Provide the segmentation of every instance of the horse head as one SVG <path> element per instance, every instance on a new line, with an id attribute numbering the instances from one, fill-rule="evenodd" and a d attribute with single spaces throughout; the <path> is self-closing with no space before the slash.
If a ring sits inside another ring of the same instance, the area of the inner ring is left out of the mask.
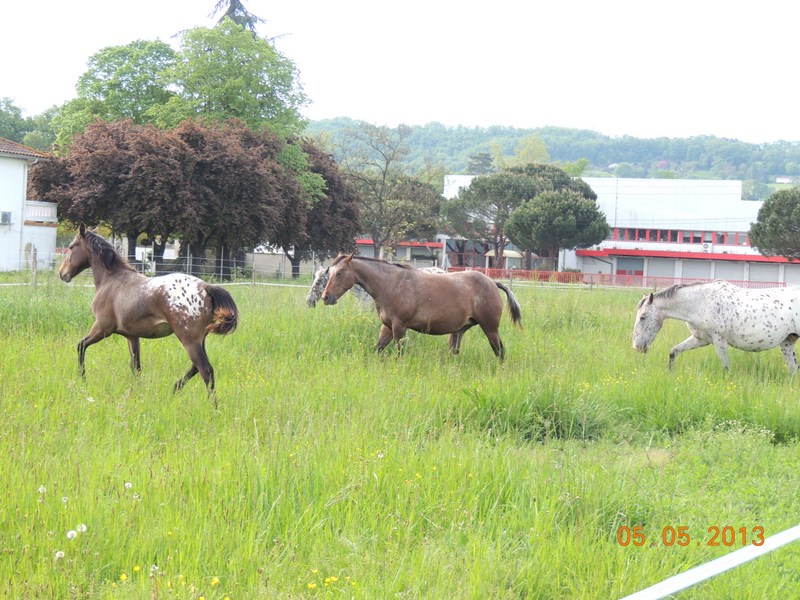
<path id="1" fill-rule="evenodd" d="M 356 284 L 357 277 L 352 267 L 351 262 L 354 256 L 354 252 L 348 255 L 340 255 L 335 259 L 329 268 L 328 281 L 322 293 L 322 299 L 325 305 L 332 305 L 336 303 L 340 297 Z"/>
<path id="2" fill-rule="evenodd" d="M 638 303 L 632 339 L 633 348 L 642 353 L 646 353 L 650 345 L 660 330 L 663 324 L 664 318 L 654 302 L 654 294 L 650 293 L 649 295 L 645 295 Z"/>
<path id="3" fill-rule="evenodd" d="M 68 283 L 81 272 L 90 266 L 90 251 L 86 236 L 87 231 L 85 225 L 82 223 L 77 234 L 70 244 L 59 269 L 59 277 L 64 281 Z"/>

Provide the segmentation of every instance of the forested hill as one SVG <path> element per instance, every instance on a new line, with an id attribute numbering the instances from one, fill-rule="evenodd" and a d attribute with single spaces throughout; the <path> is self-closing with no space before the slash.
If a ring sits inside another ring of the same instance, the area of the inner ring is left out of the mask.
<path id="1" fill-rule="evenodd" d="M 423 169 L 438 168 L 453 174 L 468 174 L 469 157 L 484 154 L 514 157 L 521 141 L 536 136 L 545 146 L 550 162 L 569 163 L 585 159 L 590 163 L 584 175 L 613 175 L 623 177 L 667 177 L 740 179 L 751 183 L 745 188 L 759 188 L 761 184 L 775 183 L 776 178 L 791 177 L 800 182 L 800 142 L 779 142 L 767 144 L 755 144 L 710 136 L 644 139 L 627 136 L 612 137 L 588 130 L 548 127 L 525 129 L 499 126 L 485 127 L 445 126 L 439 123 L 430 123 L 423 126 L 412 126 L 407 142 L 410 151 L 406 160 L 409 171 L 413 173 Z M 333 141 L 341 139 L 347 130 L 356 126 L 357 122 L 348 117 L 310 122 L 306 131 L 312 136 L 323 135 Z"/>

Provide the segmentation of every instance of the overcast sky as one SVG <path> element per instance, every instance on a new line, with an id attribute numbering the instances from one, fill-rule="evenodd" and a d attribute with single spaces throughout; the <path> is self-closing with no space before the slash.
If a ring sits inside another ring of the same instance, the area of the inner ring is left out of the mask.
<path id="1" fill-rule="evenodd" d="M 800 3 L 769 0 L 746 3 L 678 0 L 664 1 L 574 0 L 570 2 L 507 0 L 476 2 L 448 0 L 406 0 L 400 3 L 371 0 L 242 0 L 249 11 L 265 19 L 258 32 L 274 39 L 279 50 L 296 64 L 310 104 L 303 112 L 310 120 L 342 116 L 382 125 L 441 123 L 446 125 L 586 128 L 612 136 L 659 137 L 713 135 L 751 142 L 800 141 L 797 32 Z M 217 0 L 138 0 L 134 2 L 99 0 L 32 0 L 3 3 L 0 42 L 0 97 L 10 97 L 29 117 L 75 96 L 74 86 L 92 54 L 107 46 L 124 45 L 140 38 L 175 43 L 175 33 L 196 26 L 212 26 L 216 20 L 209 17 Z"/>

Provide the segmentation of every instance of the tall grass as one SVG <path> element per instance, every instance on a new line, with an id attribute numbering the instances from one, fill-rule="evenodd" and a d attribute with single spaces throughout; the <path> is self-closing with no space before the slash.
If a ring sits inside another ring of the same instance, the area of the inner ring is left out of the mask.
<path id="1" fill-rule="evenodd" d="M 502 324 L 507 360 L 499 364 L 479 330 L 466 333 L 460 356 L 449 355 L 445 338 L 410 334 L 403 352 L 373 353 L 378 319 L 350 297 L 333 307 L 306 308 L 304 287 L 231 287 L 241 313 L 240 327 L 231 337 L 210 337 L 206 345 L 217 375 L 218 409 L 213 408 L 198 377 L 174 396 L 171 387 L 189 363 L 175 337 L 142 341 L 143 374 L 130 374 L 125 339 L 113 337 L 87 349 L 87 382 L 78 378 L 76 343 L 90 328 L 92 289 L 43 279 L 37 287 L 0 288 L 0 412 L 6 424 L 0 439 L 0 593 L 10 597 L 99 598 L 311 598 L 321 596 L 368 598 L 610 598 L 622 596 L 735 548 L 707 546 L 709 526 L 764 527 L 767 535 L 796 524 L 800 417 L 797 384 L 786 375 L 778 350 L 755 355 L 733 351 L 730 372 L 721 371 L 712 349 L 682 354 L 673 373 L 666 370 L 668 348 L 686 335 L 682 324 L 668 323 L 648 355 L 637 355 L 629 346 L 636 292 L 514 287 L 524 311 L 524 332 Z M 800 549 L 790 546 L 695 588 L 690 597 L 791 597 L 800 591 L 795 569 Z M 660 535 L 666 527 L 688 526 L 693 540 L 688 547 L 664 546 Z M 648 536 L 645 547 L 620 546 L 617 531 L 639 524 Z"/>

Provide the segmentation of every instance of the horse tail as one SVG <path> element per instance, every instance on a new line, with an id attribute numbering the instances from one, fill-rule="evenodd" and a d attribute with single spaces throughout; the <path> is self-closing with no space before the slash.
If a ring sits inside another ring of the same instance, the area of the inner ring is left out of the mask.
<path id="1" fill-rule="evenodd" d="M 511 313 L 512 323 L 516 325 L 521 329 L 522 327 L 522 317 L 521 308 L 512 291 L 502 283 L 495 281 L 497 287 L 506 293 L 507 297 L 507 302 L 510 313 Z"/>
<path id="2" fill-rule="evenodd" d="M 236 329 L 238 322 L 238 309 L 230 293 L 222 287 L 213 285 L 207 285 L 206 290 L 212 301 L 212 319 L 206 329 L 210 332 L 217 334 L 224 335 L 231 333 Z"/>

